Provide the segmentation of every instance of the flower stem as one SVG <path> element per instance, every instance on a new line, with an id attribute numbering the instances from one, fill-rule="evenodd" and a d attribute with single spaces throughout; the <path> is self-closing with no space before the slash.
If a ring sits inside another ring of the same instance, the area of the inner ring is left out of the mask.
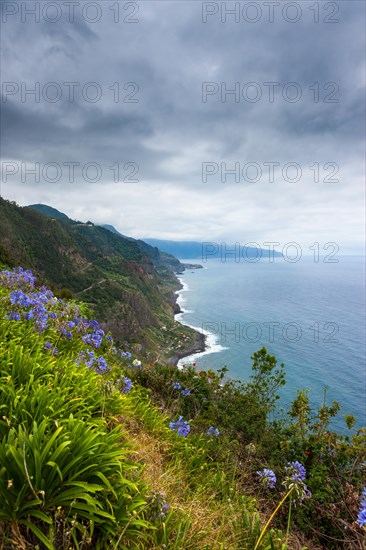
<path id="1" fill-rule="evenodd" d="M 288 496 L 290 495 L 294 488 L 294 486 L 290 488 L 290 489 L 282 499 L 272 514 L 262 530 L 259 538 L 253 550 L 257 550 L 258 547 L 269 525 L 276 514 Z"/>

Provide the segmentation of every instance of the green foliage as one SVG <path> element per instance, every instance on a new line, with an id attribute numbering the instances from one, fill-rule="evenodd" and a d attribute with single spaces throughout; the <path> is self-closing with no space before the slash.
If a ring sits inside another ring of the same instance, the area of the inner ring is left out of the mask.
<path id="1" fill-rule="evenodd" d="M 102 376 L 83 358 L 91 344 L 75 326 L 70 339 L 61 332 L 69 318 L 62 317 L 62 311 L 75 312 L 75 304 L 50 300 L 56 319 L 41 331 L 32 320 L 11 321 L 6 318 L 10 306 L 9 289 L 0 289 L 0 534 L 8 547 L 22 548 L 77 549 L 173 548 L 180 550 L 203 548 L 209 549 L 286 550 L 288 542 L 281 530 L 292 525 L 313 536 L 313 526 L 317 526 L 316 542 L 327 549 L 361 547 L 363 533 L 355 523 L 361 487 L 365 484 L 366 429 L 343 435 L 331 431 L 331 419 L 340 411 L 339 403 L 324 401 L 319 410 L 312 410 L 306 389 L 299 391 L 286 418 L 271 423 L 269 413 L 274 411 L 279 389 L 284 384 L 284 367 L 263 348 L 253 355 L 253 374 L 246 384 L 228 379 L 226 367 L 217 373 L 211 370 L 198 372 L 191 366 L 182 370 L 166 366 L 140 364 L 104 336 L 96 352 L 107 360 Z M 164 469 L 161 479 L 170 481 L 171 490 L 182 498 L 166 511 L 165 501 L 155 486 L 147 485 L 142 459 L 135 458 L 127 438 L 139 433 L 163 449 Z M 292 504 L 279 481 L 271 493 L 258 483 L 257 470 L 271 465 L 279 480 L 284 479 L 286 461 L 299 461 L 306 467 L 306 483 L 313 494 L 287 518 L 287 511 Z M 169 428 L 169 421 L 182 415 L 191 425 L 188 437 L 179 436 Z M 206 526 L 206 516 L 197 524 L 194 507 L 196 501 L 211 517 Z M 257 507 L 272 519 L 264 530 Z M 132 391 L 123 395 L 125 375 L 133 381 Z M 87 307 L 79 305 L 78 316 L 86 315 Z M 347 427 L 352 428 L 355 419 L 346 416 Z M 206 433 L 209 427 L 216 427 L 220 433 Z M 59 355 L 51 354 L 56 347 Z"/>

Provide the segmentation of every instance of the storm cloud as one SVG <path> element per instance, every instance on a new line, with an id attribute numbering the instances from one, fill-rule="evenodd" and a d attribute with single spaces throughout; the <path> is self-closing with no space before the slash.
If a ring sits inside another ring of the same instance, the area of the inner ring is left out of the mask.
<path id="1" fill-rule="evenodd" d="M 54 206 L 73 218 L 111 224 L 128 236 L 185 240 L 299 243 L 307 250 L 314 242 L 337 242 L 343 252 L 362 252 L 364 215 L 365 93 L 365 3 L 356 1 L 324 2 L 200 2 L 196 1 L 84 2 L 45 2 L 2 2 L 2 196 L 23 205 L 42 202 Z"/>

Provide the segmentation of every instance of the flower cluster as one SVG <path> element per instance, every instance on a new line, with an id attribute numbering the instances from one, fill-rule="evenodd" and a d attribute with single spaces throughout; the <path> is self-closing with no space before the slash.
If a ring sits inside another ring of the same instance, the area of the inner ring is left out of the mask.
<path id="1" fill-rule="evenodd" d="M 105 333 L 100 327 L 98 321 L 92 319 L 88 324 L 92 331 L 87 333 L 82 336 L 82 340 L 85 344 L 90 345 L 97 349 L 101 347 Z"/>
<path id="2" fill-rule="evenodd" d="M 146 512 L 149 520 L 154 523 L 165 520 L 170 508 L 170 504 L 165 500 L 166 495 L 157 491 L 153 491 L 151 495 L 147 499 L 147 508 Z"/>
<path id="3" fill-rule="evenodd" d="M 34 288 L 34 284 L 36 279 L 33 275 L 31 271 L 25 270 L 21 267 L 18 267 L 11 271 L 7 271 L 7 270 L 0 272 L 0 283 L 2 287 L 9 288 L 20 288 L 29 287 L 30 289 Z"/>
<path id="4" fill-rule="evenodd" d="M 49 341 L 46 341 L 44 347 L 44 349 L 51 351 L 51 353 L 55 356 L 57 356 L 58 355 L 58 351 L 57 347 L 53 346 Z"/>
<path id="5" fill-rule="evenodd" d="M 360 527 L 366 528 L 366 488 L 364 488 L 362 492 L 361 499 L 361 503 L 357 519 L 357 521 Z"/>
<path id="6" fill-rule="evenodd" d="M 213 427 L 214 426 L 210 426 L 207 432 L 207 435 L 212 436 L 218 437 L 220 433 L 218 429 Z"/>
<path id="7" fill-rule="evenodd" d="M 81 334 L 84 343 L 97 349 L 101 347 L 105 337 L 106 341 L 112 341 L 111 335 L 107 337 L 97 321 L 82 318 L 79 307 L 56 298 L 50 290 L 43 286 L 38 288 L 35 287 L 35 278 L 32 273 L 21 268 L 17 268 L 12 271 L 0 271 L 0 285 L 12 289 L 9 298 L 9 310 L 6 316 L 7 320 L 18 321 L 24 320 L 32 322 L 37 332 L 43 332 L 50 328 L 55 328 L 61 337 L 71 340 L 75 334 Z M 99 368 L 104 369 L 102 360 Z M 51 349 L 47 344 L 46 349 Z"/>
<path id="8" fill-rule="evenodd" d="M 121 377 L 116 380 L 120 390 L 120 392 L 125 394 L 129 392 L 131 390 L 132 386 L 132 382 L 129 378 L 125 377 Z"/>
<path id="9" fill-rule="evenodd" d="M 306 472 L 305 468 L 302 464 L 297 461 L 293 462 L 289 462 L 285 468 L 286 474 L 287 474 L 283 482 L 283 484 L 288 491 L 293 489 L 293 501 L 301 504 L 303 500 L 311 497 L 311 493 L 304 481 L 306 477 Z"/>
<path id="10" fill-rule="evenodd" d="M 294 462 L 289 462 L 285 470 L 287 473 L 291 478 L 293 482 L 297 482 L 299 480 L 304 481 L 306 477 L 306 472 L 305 468 L 300 462 L 296 461 Z"/>
<path id="11" fill-rule="evenodd" d="M 181 384 L 177 381 L 175 381 L 174 383 L 173 381 L 172 387 L 176 390 L 181 390 L 181 395 L 185 397 L 190 396 L 192 391 L 187 388 L 182 388 Z"/>
<path id="12" fill-rule="evenodd" d="M 29 291 L 26 293 L 20 289 L 10 291 L 10 301 L 12 308 L 5 317 L 10 320 L 19 321 L 22 319 L 29 321 L 33 320 L 37 331 L 42 332 L 46 330 L 49 326 L 49 321 L 57 317 L 54 311 L 50 311 L 51 308 L 57 305 L 57 298 L 54 297 L 52 292 L 44 287 L 41 287 L 39 291 Z M 17 285 L 21 285 L 19 279 Z M 27 277 L 31 277 L 30 273 Z M 28 282 L 29 288 L 31 286 Z"/>
<path id="13" fill-rule="evenodd" d="M 182 416 L 179 416 L 178 420 L 169 422 L 169 428 L 173 431 L 177 432 L 178 435 L 186 437 L 189 434 L 190 430 L 190 426 L 188 422 L 184 420 Z"/>
<path id="14" fill-rule="evenodd" d="M 275 487 L 277 480 L 275 473 L 271 470 L 266 468 L 262 471 L 258 471 L 256 472 L 258 476 L 259 476 L 262 483 L 267 487 L 271 489 Z"/>
<path id="15" fill-rule="evenodd" d="M 90 368 L 94 368 L 98 373 L 104 373 L 108 369 L 106 361 L 103 357 L 99 357 L 95 356 L 95 352 L 87 349 L 85 352 L 80 352 L 78 360 L 76 360 L 77 363 L 84 362 L 85 365 Z"/>

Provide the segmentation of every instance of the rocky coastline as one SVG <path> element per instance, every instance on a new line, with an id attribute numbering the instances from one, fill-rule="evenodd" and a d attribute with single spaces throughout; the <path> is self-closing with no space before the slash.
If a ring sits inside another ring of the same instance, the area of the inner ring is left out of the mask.
<path id="1" fill-rule="evenodd" d="M 181 350 L 169 358 L 168 363 L 172 365 L 177 366 L 179 360 L 194 354 L 204 352 L 206 349 L 206 335 L 190 327 L 195 334 L 195 339 L 194 343 L 189 345 L 186 349 Z M 175 294 L 175 300 L 173 304 L 172 303 L 174 317 L 178 314 L 183 313 L 177 301 L 179 296 L 179 292 L 183 287 L 182 282 L 177 278 L 177 282 Z M 202 266 L 198 266 L 195 268 L 202 268 Z M 183 325 L 184 327 L 183 323 L 179 323 Z M 179 275 L 180 273 L 176 274 Z"/>
<path id="2" fill-rule="evenodd" d="M 206 336 L 202 333 L 196 331 L 196 339 L 195 343 L 188 348 L 184 350 L 177 352 L 169 358 L 168 363 L 174 366 L 177 366 L 179 360 L 194 354 L 197 353 L 204 352 L 206 348 Z"/>

